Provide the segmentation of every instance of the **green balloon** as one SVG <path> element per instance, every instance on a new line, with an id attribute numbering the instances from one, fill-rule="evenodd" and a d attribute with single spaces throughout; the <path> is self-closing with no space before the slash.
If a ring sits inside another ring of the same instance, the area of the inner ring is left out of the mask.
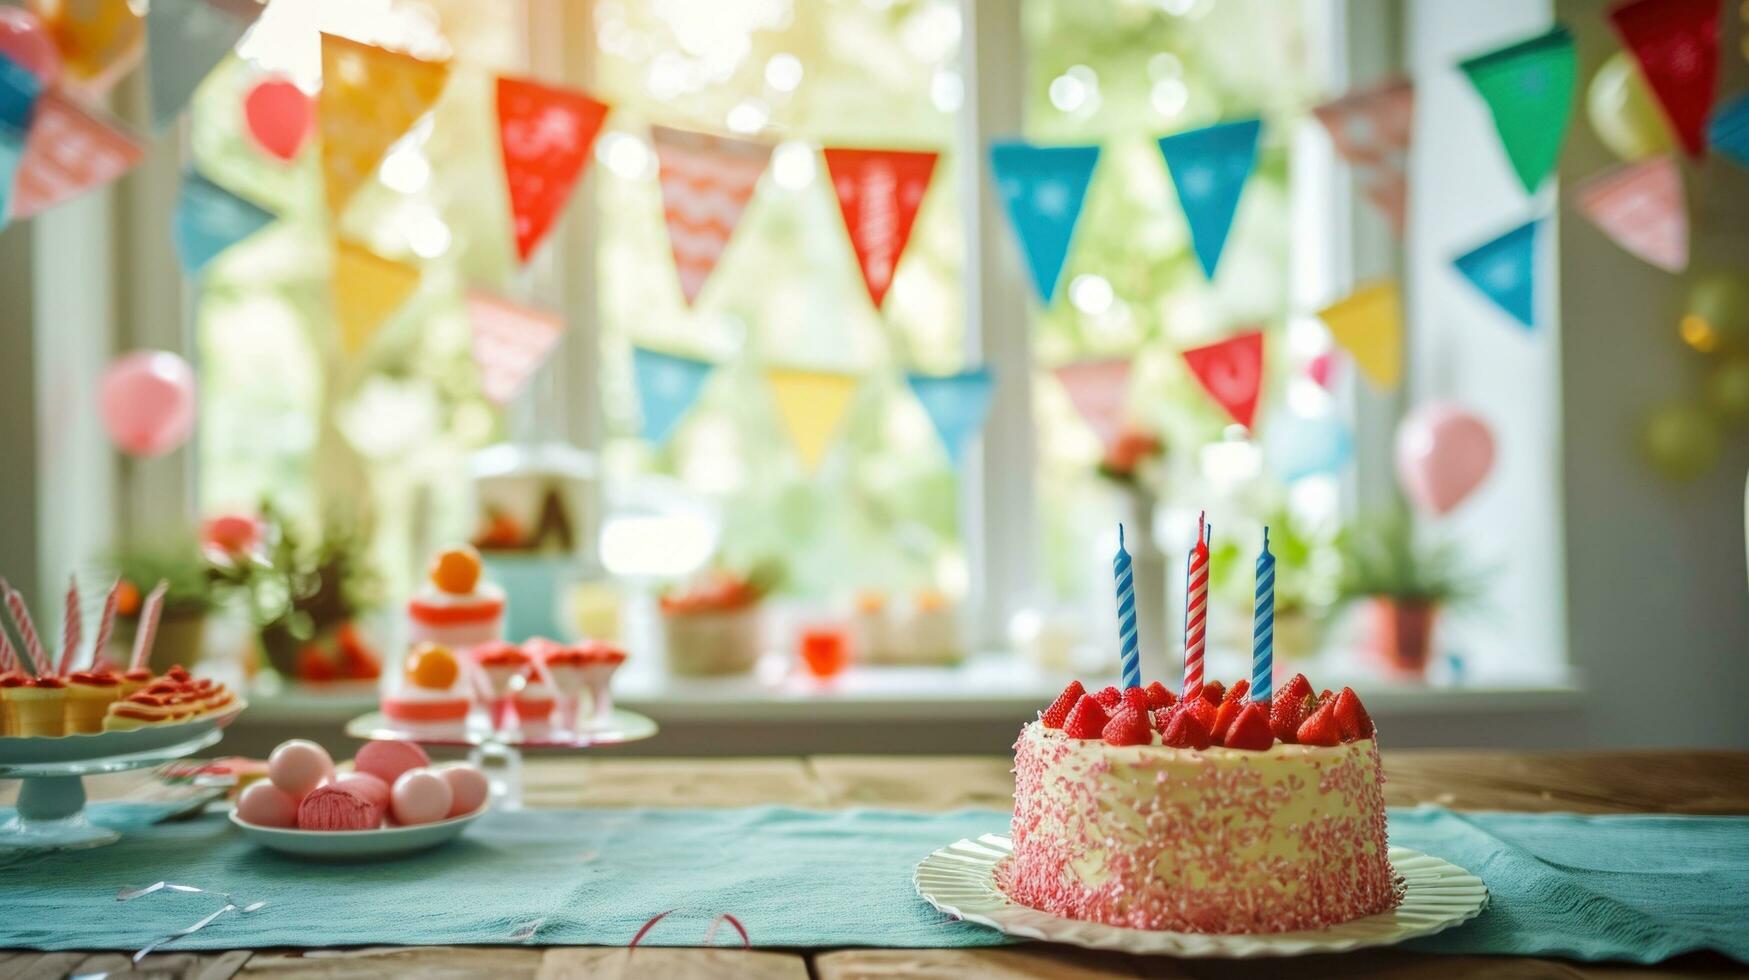
<path id="1" fill-rule="evenodd" d="M 1674 143 L 1671 132 L 1636 63 L 1628 52 L 1621 50 L 1606 60 L 1592 78 L 1587 95 L 1587 113 L 1594 131 L 1609 150 L 1624 161 L 1635 161 L 1674 150 Z"/>
<path id="2" fill-rule="evenodd" d="M 1749 422 L 1749 357 L 1739 356 L 1724 360 L 1706 380 L 1704 391 L 1707 404 L 1716 417 L 1728 425 L 1741 425 Z"/>
<path id="3" fill-rule="evenodd" d="M 1675 403 L 1655 409 L 1648 417 L 1641 435 L 1641 448 L 1654 467 L 1665 476 L 1677 480 L 1691 480 L 1705 473 L 1716 463 L 1720 453 L 1722 439 L 1718 426 L 1711 416 L 1697 404 Z"/>
<path id="4" fill-rule="evenodd" d="M 1741 275 L 1713 273 L 1699 278 L 1690 289 L 1685 316 L 1681 329 L 1684 339 L 1697 349 L 1706 352 L 1720 349 L 1749 352 L 1749 282 Z"/>

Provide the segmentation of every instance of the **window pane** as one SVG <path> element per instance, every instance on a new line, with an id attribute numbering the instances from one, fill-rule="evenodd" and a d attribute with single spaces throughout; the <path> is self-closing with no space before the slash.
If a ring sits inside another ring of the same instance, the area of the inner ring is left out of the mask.
<path id="1" fill-rule="evenodd" d="M 605 1 L 596 6 L 600 93 L 616 108 L 599 145 L 597 179 L 608 474 L 630 499 L 650 474 L 672 474 L 722 516 L 720 560 L 736 568 L 774 557 L 786 563 L 790 593 L 826 596 L 861 587 L 959 587 L 964 565 L 957 528 L 955 480 L 927 419 L 903 384 L 905 368 L 945 373 L 961 367 L 964 329 L 960 283 L 963 237 L 952 170 L 953 114 L 959 103 L 957 7 L 951 0 L 916 0 L 886 4 L 680 1 L 652 4 Z M 690 311 L 678 288 L 647 129 L 649 123 L 772 141 L 772 160 L 718 267 Z M 818 149 L 823 145 L 936 150 L 943 152 L 882 313 L 869 303 Z M 839 370 L 859 376 L 858 392 L 831 451 L 816 474 L 805 473 L 781 428 L 761 372 L 770 365 Z M 654 450 L 637 437 L 637 404 L 630 377 L 630 347 L 635 344 L 700 357 L 722 365 L 665 450 Z"/>

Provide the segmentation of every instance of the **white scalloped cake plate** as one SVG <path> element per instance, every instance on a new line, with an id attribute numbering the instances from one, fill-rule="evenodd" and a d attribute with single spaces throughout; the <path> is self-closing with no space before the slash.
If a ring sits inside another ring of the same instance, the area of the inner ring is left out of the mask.
<path id="1" fill-rule="evenodd" d="M 913 881 L 920 896 L 937 909 L 962 920 L 978 923 L 1017 937 L 1142 954 L 1164 954 L 1185 957 L 1241 958 L 1306 955 L 1393 944 L 1412 938 L 1434 934 L 1474 918 L 1487 906 L 1488 892 L 1481 880 L 1453 864 L 1406 848 L 1390 847 L 1389 860 L 1406 885 L 1404 900 L 1396 910 L 1317 930 L 1267 934 L 1221 935 L 1140 930 L 1060 917 L 1015 903 L 999 890 L 994 879 L 997 865 L 1013 853 L 1010 838 L 986 834 L 977 840 L 963 839 L 930 855 L 918 865 Z"/>

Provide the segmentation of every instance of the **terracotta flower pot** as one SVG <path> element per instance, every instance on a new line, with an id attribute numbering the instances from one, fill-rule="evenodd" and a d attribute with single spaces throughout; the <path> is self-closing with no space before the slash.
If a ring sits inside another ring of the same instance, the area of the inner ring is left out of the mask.
<path id="1" fill-rule="evenodd" d="M 1424 675 L 1432 649 L 1432 636 L 1439 610 L 1437 604 L 1419 600 L 1400 600 L 1381 596 L 1369 599 L 1366 606 L 1367 630 L 1370 652 L 1381 667 L 1388 673 L 1407 678 L 1418 678 Z"/>

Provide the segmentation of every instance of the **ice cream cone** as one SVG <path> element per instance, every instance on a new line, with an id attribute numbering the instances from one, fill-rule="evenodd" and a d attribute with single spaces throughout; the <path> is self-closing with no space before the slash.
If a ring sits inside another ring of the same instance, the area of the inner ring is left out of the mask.
<path id="1" fill-rule="evenodd" d="M 6 701 L 10 710 L 12 735 L 28 737 L 54 737 L 64 734 L 63 713 L 67 690 L 56 678 L 38 678 L 30 684 L 4 689 L 0 694 Z"/>
<path id="2" fill-rule="evenodd" d="M 72 675 L 67 686 L 63 714 L 65 734 L 101 732 L 109 705 L 119 698 L 121 690 L 121 679 L 112 673 L 78 672 Z"/>

